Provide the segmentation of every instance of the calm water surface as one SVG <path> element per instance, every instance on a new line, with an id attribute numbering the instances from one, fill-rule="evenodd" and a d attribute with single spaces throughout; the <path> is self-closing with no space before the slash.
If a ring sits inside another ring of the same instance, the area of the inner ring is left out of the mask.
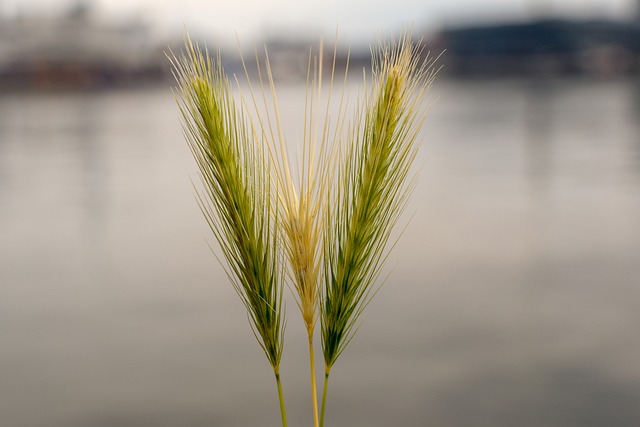
<path id="1" fill-rule="evenodd" d="M 631 81 L 495 82 L 440 82 L 435 87 L 436 102 L 425 127 L 419 162 L 423 167 L 409 213 L 414 215 L 389 263 L 391 276 L 369 308 L 360 331 L 333 371 L 326 426 L 538 427 L 640 426 L 640 83 Z M 251 333 L 241 305 L 209 249 L 210 235 L 196 204 L 190 178 L 197 174 L 182 138 L 171 93 L 165 89 L 87 94 L 0 95 L 0 425 L 9 427 L 278 426 L 279 418 L 273 376 Z M 291 426 L 310 425 L 306 349 L 295 303 L 289 299 L 283 378 Z M 301 135 L 296 126 L 304 96 L 301 86 L 282 87 L 280 99 L 289 139 Z"/>

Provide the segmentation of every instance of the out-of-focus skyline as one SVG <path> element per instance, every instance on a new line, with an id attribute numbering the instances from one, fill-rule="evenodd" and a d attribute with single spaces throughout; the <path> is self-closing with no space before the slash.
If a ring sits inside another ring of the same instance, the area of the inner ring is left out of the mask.
<path id="1" fill-rule="evenodd" d="M 432 0 L 388 0 L 372 2 L 367 0 L 313 0 L 309 1 L 289 0 L 275 0 L 267 2 L 256 0 L 162 0 L 0 0 L 0 13 L 8 17 L 31 13 L 59 13 L 79 4 L 89 5 L 96 14 L 109 18 L 136 18 L 163 32 L 181 32 L 185 26 L 192 31 L 223 39 L 232 40 L 235 34 L 242 38 L 260 37 L 271 33 L 294 34 L 305 32 L 314 35 L 332 35 L 337 27 L 342 35 L 353 42 L 368 41 L 378 31 L 392 31 L 405 24 L 410 24 L 423 29 L 436 31 L 444 25 L 473 21 L 493 21 L 503 19 L 523 19 L 540 16 L 603 17 L 624 19 L 636 14 L 638 1 L 628 0 Z"/>

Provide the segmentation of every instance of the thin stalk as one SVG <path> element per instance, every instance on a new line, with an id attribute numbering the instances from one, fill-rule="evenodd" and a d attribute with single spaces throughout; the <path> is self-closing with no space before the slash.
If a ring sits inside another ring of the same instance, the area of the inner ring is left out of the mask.
<path id="1" fill-rule="evenodd" d="M 319 427 L 323 427 L 324 426 L 324 422 L 326 405 L 327 395 L 329 376 L 329 371 L 326 371 L 325 373 L 323 390 L 322 403 L 321 408 L 320 423 Z"/>
<path id="2" fill-rule="evenodd" d="M 255 130 L 266 142 L 266 153 L 271 162 L 272 184 L 278 197 L 272 207 L 279 221 L 278 226 L 282 232 L 280 243 L 289 265 L 287 273 L 295 299 L 306 327 L 308 338 L 313 420 L 313 426 L 318 427 L 318 403 L 313 338 L 319 308 L 323 230 L 322 220 L 325 216 L 326 194 L 330 186 L 330 172 L 333 168 L 329 135 L 329 109 L 331 93 L 326 97 L 327 107 L 323 123 L 317 111 L 322 98 L 323 45 L 321 42 L 317 57 L 310 48 L 307 72 L 307 86 L 305 102 L 302 151 L 300 160 L 301 169 L 297 175 L 289 162 L 288 150 L 280 120 L 275 85 L 268 55 L 265 50 L 265 66 L 266 80 L 262 76 L 260 61 L 256 58 L 259 86 L 258 92 L 262 95 L 262 108 L 267 111 L 272 110 L 274 115 L 268 114 L 259 120 L 259 127 Z M 256 114 L 259 118 L 261 109 L 253 94 L 253 90 L 249 82 L 251 97 Z"/>
<path id="3" fill-rule="evenodd" d="M 279 401 L 281 414 L 282 423 L 283 427 L 287 427 L 287 422 L 285 406 L 284 397 L 282 389 L 282 386 L 279 372 L 275 372 L 276 381 L 277 385 Z"/>
<path id="4" fill-rule="evenodd" d="M 310 363 L 311 385 L 312 389 L 312 403 L 313 407 L 314 427 L 319 427 L 318 418 L 317 391 L 316 379 L 315 370 L 314 356 L 313 339 L 313 327 L 308 328 L 309 353 Z"/>

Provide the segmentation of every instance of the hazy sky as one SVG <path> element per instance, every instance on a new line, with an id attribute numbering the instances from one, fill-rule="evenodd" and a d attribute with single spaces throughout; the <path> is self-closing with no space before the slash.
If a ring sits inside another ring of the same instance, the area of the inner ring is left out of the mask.
<path id="1" fill-rule="evenodd" d="M 411 23 L 420 28 L 437 28 L 443 24 L 464 20 L 478 19 L 487 20 L 503 17 L 522 17 L 545 14 L 594 16 L 599 15 L 622 17 L 631 13 L 636 0 L 268 0 L 88 0 L 97 12 L 103 12 L 108 16 L 120 16 L 133 14 L 153 24 L 158 28 L 181 31 L 184 25 L 197 31 L 205 31 L 213 35 L 232 39 L 235 32 L 241 37 L 252 37 L 268 31 L 297 32 L 304 30 L 327 36 L 333 34 L 337 25 L 343 36 L 353 41 L 369 39 L 379 30 L 391 31 L 406 23 Z M 74 0 L 0 0 L 0 9 L 10 13 L 16 10 L 28 11 L 37 8 L 55 12 L 74 3 Z"/>

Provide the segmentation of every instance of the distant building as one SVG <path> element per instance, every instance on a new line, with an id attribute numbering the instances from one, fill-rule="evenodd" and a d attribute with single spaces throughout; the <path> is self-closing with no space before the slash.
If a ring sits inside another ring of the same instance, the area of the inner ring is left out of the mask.
<path id="1" fill-rule="evenodd" d="M 447 72 L 456 75 L 561 75 L 585 73 L 605 75 L 618 75 L 638 72 L 640 53 L 640 23 L 599 20 L 582 22 L 566 20 L 549 20 L 516 23 L 505 23 L 482 26 L 473 26 L 444 30 L 439 37 L 439 42 L 446 50 L 445 60 Z"/>
<path id="2" fill-rule="evenodd" d="M 97 22 L 93 17 L 87 3 L 79 3 L 62 16 L 19 16 L 4 19 L 0 24 L 0 87 L 10 88 L 87 87 L 95 87 L 122 84 L 133 81 L 156 78 L 162 73 L 157 50 L 152 46 L 147 27 L 138 22 L 131 22 L 120 25 Z"/>

